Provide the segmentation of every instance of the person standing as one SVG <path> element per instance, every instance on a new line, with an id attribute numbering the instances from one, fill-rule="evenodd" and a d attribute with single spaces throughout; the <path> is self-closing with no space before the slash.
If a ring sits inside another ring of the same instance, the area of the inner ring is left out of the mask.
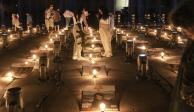
<path id="1" fill-rule="evenodd" d="M 83 36 L 82 38 L 83 31 L 81 30 L 81 26 L 79 22 L 76 21 L 76 17 L 74 15 L 73 20 L 74 25 L 72 31 L 74 39 L 74 43 L 73 54 L 73 60 L 82 60 L 85 59 L 81 56 L 82 48 L 82 40 Z"/>
<path id="2" fill-rule="evenodd" d="M 58 29 L 59 31 L 61 23 L 61 19 L 60 10 L 58 8 L 54 13 L 54 19 L 55 29 Z"/>
<path id="3" fill-rule="evenodd" d="M 111 28 L 111 22 L 109 14 L 107 9 L 103 8 L 99 10 L 99 12 L 102 16 L 99 22 L 99 32 L 102 43 L 104 49 L 104 53 L 101 55 L 107 57 L 112 57 L 112 48 L 111 43 L 112 39 Z"/>
<path id="4" fill-rule="evenodd" d="M 194 112 L 194 69 L 193 71 L 194 65 L 194 12 L 193 14 L 194 9 L 193 4 L 194 4 L 194 0 L 187 0 L 182 3 L 182 4 L 178 6 L 176 10 L 174 10 L 171 14 L 171 23 L 177 27 L 181 27 L 186 34 L 188 38 L 188 41 L 187 46 L 184 51 L 179 68 L 178 73 L 176 84 L 173 91 L 172 96 L 172 98 L 170 108 L 170 112 Z"/>
<path id="5" fill-rule="evenodd" d="M 26 18 L 27 16 L 26 21 L 27 28 L 29 31 L 31 26 L 32 28 L 32 18 L 30 14 L 28 13 L 26 13 Z"/>
<path id="6" fill-rule="evenodd" d="M 12 24 L 14 28 L 15 31 L 18 31 L 16 30 L 20 28 L 19 15 L 18 14 L 14 14 L 13 12 L 12 17 Z"/>
<path id="7" fill-rule="evenodd" d="M 66 10 L 63 15 L 65 19 L 66 24 L 66 28 L 67 30 L 70 25 L 70 22 L 73 17 L 74 17 L 74 13 L 72 11 L 68 10 Z"/>
<path id="8" fill-rule="evenodd" d="M 89 14 L 87 10 L 85 9 L 83 9 L 82 12 L 80 19 L 81 27 L 84 32 L 87 32 L 88 30 L 89 24 L 88 26 L 87 18 Z"/>
<path id="9" fill-rule="evenodd" d="M 52 30 L 54 27 L 54 9 L 53 5 L 49 5 L 51 6 L 49 8 L 45 10 L 45 25 L 47 29 L 48 33 L 51 27 Z"/>

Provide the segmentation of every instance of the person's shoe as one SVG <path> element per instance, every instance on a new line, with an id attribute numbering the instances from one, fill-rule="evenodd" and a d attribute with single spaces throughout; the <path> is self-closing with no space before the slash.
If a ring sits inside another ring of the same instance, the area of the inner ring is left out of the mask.
<path id="1" fill-rule="evenodd" d="M 102 53 L 101 56 L 105 57 L 106 56 L 105 53 Z"/>
<path id="2" fill-rule="evenodd" d="M 78 58 L 75 56 L 73 56 L 73 60 L 77 60 Z"/>

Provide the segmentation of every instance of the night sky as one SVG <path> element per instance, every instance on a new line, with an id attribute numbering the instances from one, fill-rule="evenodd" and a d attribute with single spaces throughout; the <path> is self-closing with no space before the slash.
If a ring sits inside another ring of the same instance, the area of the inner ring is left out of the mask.
<path id="1" fill-rule="evenodd" d="M 31 13 L 33 18 L 34 24 L 41 24 L 45 21 L 43 19 L 44 14 L 44 10 L 51 4 L 54 4 L 55 8 L 59 8 L 61 10 L 61 14 L 65 9 L 69 9 L 75 11 L 73 12 L 78 12 L 84 7 L 85 7 L 91 11 L 93 12 L 98 10 L 99 7 L 103 6 L 108 7 L 110 11 L 113 11 L 114 9 L 114 4 L 113 0 L 0 0 L 0 11 L 1 15 L 0 20 L 0 24 L 10 25 L 11 21 L 11 13 L 19 13 L 21 21 L 24 23 L 25 23 L 25 13 Z M 150 12 L 157 10 L 158 7 L 161 7 L 162 10 L 170 10 L 171 7 L 173 7 L 173 3 L 177 0 L 136 0 L 139 1 L 143 1 L 138 5 L 140 5 L 144 4 L 145 9 L 149 12 L 152 11 Z"/>

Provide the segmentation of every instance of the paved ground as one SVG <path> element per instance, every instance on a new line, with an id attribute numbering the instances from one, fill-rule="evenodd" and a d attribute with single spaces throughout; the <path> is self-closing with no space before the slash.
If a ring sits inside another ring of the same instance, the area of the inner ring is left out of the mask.
<path id="1" fill-rule="evenodd" d="M 157 85 L 154 81 L 150 80 L 141 81 L 136 79 L 137 67 L 136 62 L 129 64 L 124 64 L 125 58 L 124 52 L 119 50 L 115 50 L 114 57 L 110 58 L 105 58 L 103 59 L 107 64 L 109 71 L 108 77 L 102 78 L 97 78 L 97 84 L 112 85 L 116 85 L 117 92 L 120 102 L 120 108 L 121 112 L 165 112 L 168 110 L 169 100 L 170 98 L 162 88 Z M 39 72 L 35 71 L 24 79 L 17 79 L 13 81 L 9 87 L 13 87 L 20 86 L 23 90 L 23 96 L 25 104 L 25 112 L 33 112 L 37 104 L 41 99 L 44 95 L 48 95 L 48 97 L 43 105 L 42 112 L 79 112 L 79 103 L 80 99 L 81 89 L 88 85 L 92 85 L 93 83 L 90 79 L 81 77 L 80 72 L 82 62 L 78 61 L 73 61 L 70 57 L 66 57 L 66 58 L 63 64 L 63 72 L 62 77 L 64 84 L 60 91 L 53 82 L 40 82 L 38 79 L 38 73 Z M 42 38 L 35 40 L 31 41 L 16 49 L 1 56 L 2 61 L 1 66 L 7 67 L 19 57 L 25 57 L 29 50 L 39 45 L 40 42 L 45 40 Z M 1 103 L 0 111 L 4 112 L 5 110 L 3 103 Z"/>

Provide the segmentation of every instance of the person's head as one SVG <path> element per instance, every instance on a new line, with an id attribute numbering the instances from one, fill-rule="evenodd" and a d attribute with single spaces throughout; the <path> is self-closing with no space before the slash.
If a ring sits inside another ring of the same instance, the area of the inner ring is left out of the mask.
<path id="1" fill-rule="evenodd" d="M 188 37 L 192 38 L 194 41 L 194 8 L 193 3 L 194 5 L 194 0 L 186 0 L 183 2 L 173 11 L 172 12 L 170 16 L 171 22 L 172 24 L 178 27 L 182 27 L 188 35 Z"/>
<path id="2" fill-rule="evenodd" d="M 109 17 L 109 13 L 107 8 L 101 7 L 99 10 L 99 12 L 102 16 L 103 19 L 107 19 Z"/>
<path id="3" fill-rule="evenodd" d="M 52 10 L 54 9 L 54 6 L 52 5 L 50 5 L 49 9 Z"/>

